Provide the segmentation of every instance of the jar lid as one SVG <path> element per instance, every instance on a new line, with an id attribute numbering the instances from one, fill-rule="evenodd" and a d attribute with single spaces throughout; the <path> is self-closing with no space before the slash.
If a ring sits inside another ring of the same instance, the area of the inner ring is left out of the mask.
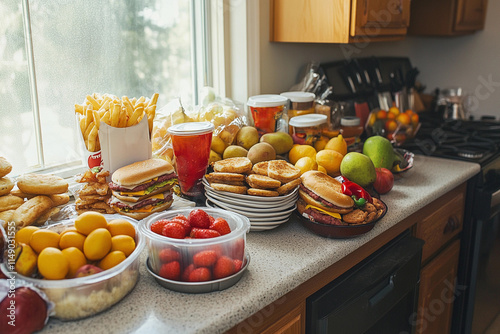
<path id="1" fill-rule="evenodd" d="M 296 127 L 303 127 L 318 126 L 327 121 L 327 115 L 321 114 L 305 114 L 307 115 L 303 115 L 292 117 L 289 122 L 289 125 Z"/>
<path id="2" fill-rule="evenodd" d="M 359 117 L 351 116 L 345 116 L 347 117 L 342 117 L 340 123 L 344 126 L 359 126 L 360 124 L 360 119 Z"/>
<path id="3" fill-rule="evenodd" d="M 308 92 L 296 91 L 293 91 L 289 92 L 285 92 L 280 94 L 280 95 L 285 97 L 291 101 L 292 102 L 310 102 L 314 101 L 315 97 L 316 97 L 314 93 Z"/>
<path id="4" fill-rule="evenodd" d="M 171 126 L 167 130 L 170 134 L 174 135 L 183 136 L 198 135 L 213 132 L 214 128 L 213 124 L 209 122 L 189 122 L 185 123 L 182 123 Z"/>
<path id="5" fill-rule="evenodd" d="M 271 107 L 282 106 L 286 105 L 288 99 L 284 97 L 279 95 L 269 94 L 265 94 L 267 95 L 261 95 L 253 96 L 249 97 L 247 104 L 248 106 L 253 107 Z"/>

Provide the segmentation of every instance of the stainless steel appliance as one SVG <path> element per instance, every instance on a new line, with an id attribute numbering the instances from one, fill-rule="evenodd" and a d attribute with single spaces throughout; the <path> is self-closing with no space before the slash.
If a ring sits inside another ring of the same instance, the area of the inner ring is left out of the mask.
<path id="1" fill-rule="evenodd" d="M 413 237 L 406 231 L 366 259 L 308 298 L 306 302 L 306 333 L 315 333 L 414 333 L 413 327 L 417 308 L 420 266 L 423 241 Z"/>
<path id="2" fill-rule="evenodd" d="M 404 143 L 403 147 L 414 153 L 479 163 L 481 167 L 481 172 L 469 181 L 466 203 L 464 225 L 461 237 L 461 247 L 458 272 L 457 283 L 463 291 L 456 299 L 454 305 L 454 315 L 452 323 L 452 333 L 471 333 L 474 305 L 478 272 L 483 259 L 489 256 L 493 240 L 498 233 L 498 216 L 500 212 L 500 123 L 491 120 L 471 121 L 443 119 L 438 112 L 420 113 L 422 125 L 416 137 L 411 141 Z"/>

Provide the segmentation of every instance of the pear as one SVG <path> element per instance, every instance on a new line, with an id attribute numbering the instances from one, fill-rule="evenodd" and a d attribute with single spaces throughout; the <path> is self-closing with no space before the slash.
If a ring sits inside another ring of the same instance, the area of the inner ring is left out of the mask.
<path id="1" fill-rule="evenodd" d="M 266 133 L 260 138 L 260 142 L 265 142 L 270 144 L 275 150 L 276 154 L 281 155 L 286 153 L 292 149 L 294 143 L 293 139 L 288 133 L 280 132 L 274 132 L 272 133 Z"/>
<path id="2" fill-rule="evenodd" d="M 380 136 L 374 136 L 367 138 L 363 146 L 363 154 L 369 157 L 373 163 L 376 168 L 385 168 L 391 170 L 393 166 L 396 156 L 395 158 L 394 150 L 391 143 L 387 138 Z"/>
<path id="3" fill-rule="evenodd" d="M 367 156 L 361 153 L 357 152 L 349 152 L 344 156 L 340 165 L 340 170 L 341 174 L 351 181 L 363 187 L 367 187 L 371 185 L 375 182 L 376 178 L 376 172 L 375 167 L 371 159 Z"/>
<path id="4" fill-rule="evenodd" d="M 259 162 L 265 161 L 272 160 L 276 159 L 276 152 L 272 145 L 268 143 L 264 142 L 261 142 L 254 145 L 249 149 L 247 157 L 251 160 L 252 164 L 255 164 Z"/>
<path id="5" fill-rule="evenodd" d="M 240 146 L 236 145 L 229 145 L 224 151 L 222 158 L 225 159 L 236 157 L 246 157 L 248 153 L 248 151 L 244 148 Z"/>
<path id="6" fill-rule="evenodd" d="M 259 136 L 258 132 L 256 128 L 252 126 L 243 126 L 238 132 L 236 138 L 236 144 L 243 147 L 248 150 L 249 149 L 254 145 L 259 142 Z"/>

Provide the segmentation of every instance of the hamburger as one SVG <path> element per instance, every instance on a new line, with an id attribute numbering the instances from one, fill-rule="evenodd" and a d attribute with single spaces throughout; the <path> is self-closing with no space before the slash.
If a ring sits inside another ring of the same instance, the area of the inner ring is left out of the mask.
<path id="1" fill-rule="evenodd" d="M 177 182 L 177 176 L 172 165 L 167 161 L 160 159 L 148 159 L 125 166 L 115 171 L 112 175 L 112 180 L 109 184 L 112 194 L 108 204 L 118 213 L 137 219 L 141 219 L 146 217 L 155 212 L 166 210 L 172 205 L 173 199 L 173 193 L 172 188 Z"/>
<path id="2" fill-rule="evenodd" d="M 354 200 L 350 197 L 342 193 L 341 187 L 341 183 L 337 180 L 319 171 L 308 171 L 301 175 L 301 184 L 299 188 L 299 199 L 297 203 L 297 209 L 301 215 L 315 222 L 333 225 L 342 225 L 342 214 L 346 214 L 350 212 L 354 209 Z"/>

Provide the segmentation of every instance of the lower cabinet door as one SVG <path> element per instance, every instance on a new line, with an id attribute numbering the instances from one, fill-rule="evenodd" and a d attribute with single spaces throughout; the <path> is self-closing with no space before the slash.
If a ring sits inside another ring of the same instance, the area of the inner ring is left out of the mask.
<path id="1" fill-rule="evenodd" d="M 301 303 L 291 311 L 276 322 L 260 333 L 265 334 L 300 334 L 304 333 L 305 329 L 305 303 Z"/>
<path id="2" fill-rule="evenodd" d="M 453 305 L 456 295 L 461 291 L 456 291 L 455 287 L 459 255 L 460 243 L 458 239 L 452 243 L 424 267 L 422 268 L 420 276 L 420 287 L 418 309 L 417 316 L 415 321 L 416 329 L 416 333 L 450 333 Z"/>

